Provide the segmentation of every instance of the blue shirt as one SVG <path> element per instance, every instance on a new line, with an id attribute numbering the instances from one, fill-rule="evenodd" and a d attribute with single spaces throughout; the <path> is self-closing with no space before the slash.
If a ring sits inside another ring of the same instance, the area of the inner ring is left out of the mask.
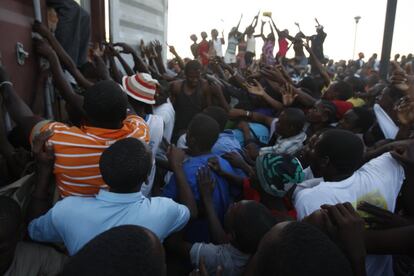
<path id="1" fill-rule="evenodd" d="M 214 154 L 203 155 L 195 157 L 191 157 L 184 161 L 183 168 L 188 184 L 189 184 L 198 206 L 202 206 L 196 176 L 199 168 L 208 164 L 208 159 L 216 156 L 219 160 L 222 170 L 234 174 L 233 168 L 231 166 L 226 160 Z M 224 220 L 224 216 L 231 202 L 229 185 L 226 180 L 214 173 L 212 174 L 216 181 L 216 185 L 213 194 L 213 202 L 217 216 L 222 223 Z M 186 240 L 190 242 L 198 242 L 202 241 L 207 242 L 209 241 L 207 220 L 203 219 L 195 219 L 190 222 L 187 228 L 186 236 Z M 173 175 L 168 183 L 164 188 L 163 195 L 170 198 L 175 199 L 177 198 L 177 188 L 175 175 Z"/>
<path id="2" fill-rule="evenodd" d="M 269 135 L 269 129 L 265 126 L 261 124 L 257 123 L 249 123 L 250 133 L 253 139 L 254 138 L 258 138 L 259 141 L 264 144 L 268 144 L 270 138 Z M 244 147 L 244 137 L 242 131 L 235 129 L 233 132 L 235 137 L 239 142 L 242 147 Z"/>
<path id="3" fill-rule="evenodd" d="M 68 250 L 70 255 L 74 255 L 87 243 L 97 235 L 116 226 L 125 225 L 136 225 L 145 227 L 152 231 L 162 240 L 168 236 L 173 232 L 180 230 L 184 227 L 190 218 L 190 214 L 187 207 L 176 203 L 170 199 L 158 197 L 154 197 L 150 199 L 143 196 L 140 192 L 136 193 L 121 194 L 100 190 L 98 195 L 89 198 L 81 197 L 68 197 L 60 201 L 44 215 L 34 220 L 30 223 L 28 228 L 30 237 L 34 240 L 42 242 L 63 242 Z"/>
<path id="4" fill-rule="evenodd" d="M 211 151 L 213 153 L 221 156 L 222 155 L 229 152 L 240 152 L 242 151 L 241 146 L 238 140 L 236 139 L 234 134 L 232 130 L 225 130 L 224 132 L 220 133 L 218 139 L 212 148 Z"/>

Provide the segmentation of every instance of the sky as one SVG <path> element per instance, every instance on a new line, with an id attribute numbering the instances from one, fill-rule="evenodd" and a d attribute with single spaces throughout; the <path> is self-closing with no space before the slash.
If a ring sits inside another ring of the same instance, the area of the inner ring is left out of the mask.
<path id="1" fill-rule="evenodd" d="M 355 16 L 361 16 L 357 29 L 355 56 L 360 52 L 365 52 L 366 59 L 374 53 L 381 54 L 386 8 L 386 0 L 289 0 L 285 1 L 273 0 L 169 0 L 168 9 L 168 45 L 174 45 L 181 57 L 191 57 L 189 36 L 194 32 L 200 39 L 200 32 L 205 31 L 210 35 L 211 29 L 216 28 L 220 31 L 224 30 L 225 39 L 229 30 L 237 24 L 241 14 L 243 14 L 240 30 L 244 31 L 245 27 L 250 24 L 253 18 L 260 10 L 261 14 L 268 11 L 272 12 L 273 18 L 279 29 L 288 29 L 292 35 L 299 31 L 294 23 L 298 22 L 305 35 L 312 35 L 315 31 L 315 16 L 323 26 L 327 35 L 324 46 L 325 55 L 336 60 L 343 59 L 347 60 L 353 58 L 353 53 L 355 30 Z M 392 51 L 392 56 L 397 53 L 406 54 L 414 52 L 414 37 L 412 29 L 414 12 L 414 0 L 398 0 Z M 257 41 L 256 51 L 260 51 L 262 44 L 260 37 Z M 265 35 L 271 32 L 267 24 L 264 31 Z M 288 57 L 293 55 L 293 49 L 289 49 Z M 256 33 L 260 32 L 260 17 Z"/>

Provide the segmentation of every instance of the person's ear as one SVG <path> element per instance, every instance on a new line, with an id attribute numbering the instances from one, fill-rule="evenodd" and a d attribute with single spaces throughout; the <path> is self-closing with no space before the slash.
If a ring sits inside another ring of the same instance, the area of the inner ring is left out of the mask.
<path id="1" fill-rule="evenodd" d="M 327 156 L 323 156 L 325 157 L 321 157 L 319 161 L 320 167 L 323 169 L 325 169 L 329 167 L 330 165 L 330 158 Z"/>

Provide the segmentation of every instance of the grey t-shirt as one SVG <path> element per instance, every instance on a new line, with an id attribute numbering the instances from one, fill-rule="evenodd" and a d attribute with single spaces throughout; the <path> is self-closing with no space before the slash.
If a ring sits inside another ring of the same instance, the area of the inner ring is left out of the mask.
<path id="1" fill-rule="evenodd" d="M 240 251 L 234 247 L 230 244 L 225 244 L 219 245 L 200 243 L 195 243 L 192 247 L 190 253 L 191 261 L 194 266 L 198 267 L 201 257 L 203 257 L 205 262 L 206 268 L 210 276 L 211 275 L 216 275 L 216 270 L 218 266 L 221 266 L 223 270 L 223 276 L 235 276 L 242 275 L 250 257 L 251 256 Z"/>
<path id="2" fill-rule="evenodd" d="M 41 276 L 54 276 L 58 274 L 62 269 L 68 257 L 58 252 L 50 247 L 34 243 L 21 242 L 16 246 L 15 256 L 13 261 L 10 267 L 4 276 L 28 276 L 32 275 Z"/>

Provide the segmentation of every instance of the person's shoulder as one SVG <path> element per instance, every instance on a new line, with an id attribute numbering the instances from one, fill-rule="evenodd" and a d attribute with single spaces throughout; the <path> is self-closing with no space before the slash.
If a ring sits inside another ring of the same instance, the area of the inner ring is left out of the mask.
<path id="1" fill-rule="evenodd" d="M 171 93 L 172 92 L 177 93 L 179 91 L 179 87 L 183 84 L 184 80 L 182 79 L 178 79 L 180 80 L 176 80 L 169 83 L 169 88 Z"/>
<path id="2" fill-rule="evenodd" d="M 57 202 L 52 208 L 53 217 L 59 217 L 68 215 L 76 210 L 79 211 L 83 207 L 90 206 L 89 203 L 96 201 L 95 197 L 89 197 L 73 196 L 69 196 Z"/>
<path id="3" fill-rule="evenodd" d="M 149 116 L 149 120 L 147 121 L 151 122 L 151 126 L 153 123 L 154 125 L 161 124 L 162 124 L 163 126 L 164 122 L 163 118 L 159 115 L 154 114 L 150 114 Z"/>
<path id="4" fill-rule="evenodd" d="M 176 202 L 170 198 L 166 197 L 158 196 L 160 197 L 153 197 L 145 199 L 148 200 L 150 206 L 160 205 L 168 207 L 175 207 L 182 206 L 182 205 Z"/>

